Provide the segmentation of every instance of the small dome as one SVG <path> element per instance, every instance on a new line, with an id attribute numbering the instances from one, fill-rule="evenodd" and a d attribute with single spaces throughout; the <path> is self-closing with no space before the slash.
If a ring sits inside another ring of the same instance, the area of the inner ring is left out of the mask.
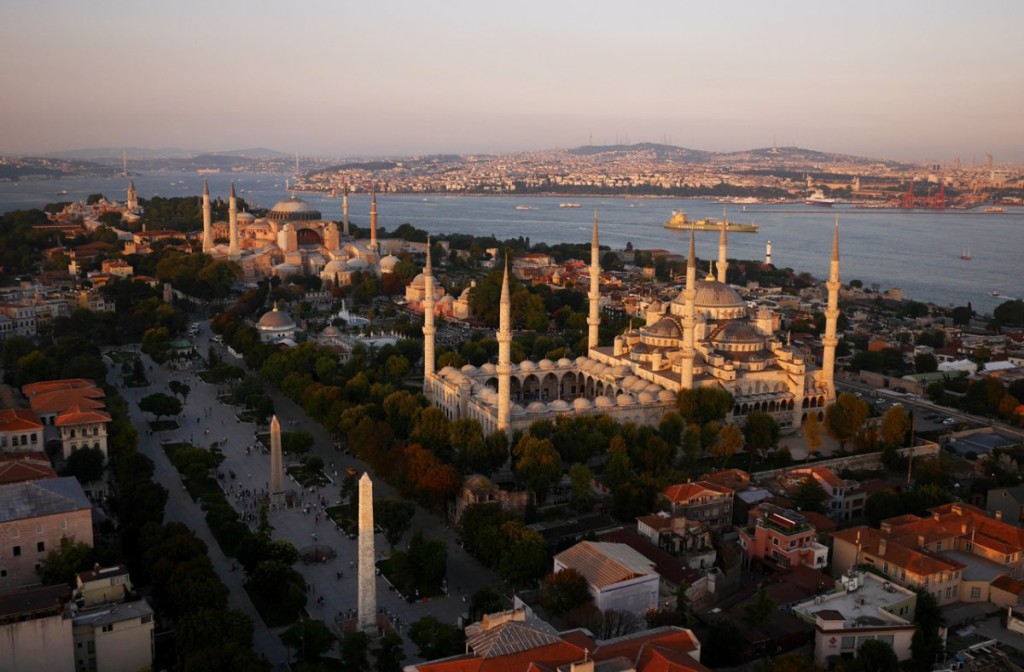
<path id="1" fill-rule="evenodd" d="M 677 400 L 677 395 L 673 392 L 669 390 L 663 390 L 657 394 L 658 400 L 664 402 L 673 402 Z"/>
<path id="2" fill-rule="evenodd" d="M 338 273 L 345 272 L 346 268 L 346 261 L 341 259 L 334 259 L 326 264 L 321 272 L 324 273 Z"/>
<path id="3" fill-rule="evenodd" d="M 603 408 L 613 407 L 615 404 L 614 400 L 609 397 L 605 396 L 599 396 L 594 400 L 594 404 L 596 407 Z"/>
<path id="4" fill-rule="evenodd" d="M 380 260 L 379 265 L 380 270 L 385 273 L 390 273 L 394 271 L 399 262 L 399 258 L 393 255 L 388 255 Z"/>
<path id="5" fill-rule="evenodd" d="M 660 320 L 649 328 L 645 330 L 646 334 L 653 337 L 664 338 L 671 338 L 675 339 L 682 338 L 682 332 L 677 322 L 667 317 Z"/>
<path id="6" fill-rule="evenodd" d="M 728 307 L 743 308 L 746 304 L 736 291 L 727 285 L 716 281 L 697 281 L 696 288 L 695 306 L 699 308 L 724 308 Z"/>
<path id="7" fill-rule="evenodd" d="M 580 397 L 575 399 L 572 404 L 572 407 L 576 410 L 587 410 L 593 407 L 591 402 L 585 398 Z"/>
<path id="8" fill-rule="evenodd" d="M 626 364 L 621 364 L 613 367 L 611 373 L 616 376 L 625 376 L 630 374 L 632 370 L 630 366 Z"/>
<path id="9" fill-rule="evenodd" d="M 575 359 L 575 361 L 576 365 L 581 367 L 582 368 L 585 364 L 586 362 L 590 361 L 588 357 L 584 356 L 580 356 Z"/>
<path id="10" fill-rule="evenodd" d="M 349 260 L 345 264 L 346 270 L 363 270 L 369 268 L 369 265 L 364 259 L 356 257 Z"/>
<path id="11" fill-rule="evenodd" d="M 290 329 L 295 327 L 295 323 L 287 313 L 279 310 L 275 304 L 273 309 L 265 313 L 257 323 L 257 327 L 263 329 Z"/>
<path id="12" fill-rule="evenodd" d="M 496 365 L 490 362 L 487 362 L 479 367 L 480 372 L 488 374 L 496 374 Z"/>
<path id="13" fill-rule="evenodd" d="M 564 368 L 571 367 L 573 364 L 572 360 L 562 357 L 557 362 L 557 368 Z"/>
<path id="14" fill-rule="evenodd" d="M 552 411 L 558 411 L 556 412 L 566 411 L 570 409 L 570 405 L 566 401 L 561 399 L 558 399 L 551 402 L 547 407 Z"/>
<path id="15" fill-rule="evenodd" d="M 292 196 L 284 200 L 278 202 L 267 215 L 268 219 L 276 221 L 311 221 L 320 220 L 322 217 L 320 212 L 316 210 L 307 202 L 294 196 Z"/>
<path id="16" fill-rule="evenodd" d="M 654 383 L 650 383 L 644 390 L 645 391 L 652 394 L 652 395 L 656 395 L 664 389 L 659 385 Z"/>
<path id="17" fill-rule="evenodd" d="M 638 402 L 641 404 L 650 404 L 655 401 L 655 397 L 651 393 L 647 392 L 641 392 L 637 397 Z"/>
<path id="18" fill-rule="evenodd" d="M 336 338 L 340 335 L 340 331 L 332 325 L 327 327 L 321 332 L 321 336 L 327 338 Z"/>
<path id="19" fill-rule="evenodd" d="M 555 367 L 554 363 L 549 359 L 544 358 L 538 362 L 538 367 L 542 370 L 550 370 Z"/>
<path id="20" fill-rule="evenodd" d="M 236 217 L 236 221 L 240 223 L 244 222 L 247 223 L 251 223 L 255 221 L 255 216 L 248 212 L 237 213 Z"/>
<path id="21" fill-rule="evenodd" d="M 645 391 L 648 385 L 648 382 L 644 380 L 639 379 L 634 382 L 628 386 L 628 389 L 633 392 L 637 392 L 637 393 Z"/>
<path id="22" fill-rule="evenodd" d="M 632 384 L 641 379 L 634 375 L 628 375 L 621 381 L 622 387 L 627 387 Z"/>
<path id="23" fill-rule="evenodd" d="M 467 364 L 461 367 L 461 372 L 465 374 L 470 374 L 474 373 L 478 370 L 473 364 Z"/>
<path id="24" fill-rule="evenodd" d="M 464 487 L 474 492 L 490 491 L 493 487 L 492 481 L 480 474 L 474 474 L 469 476 L 468 476 L 464 482 Z"/>
<path id="25" fill-rule="evenodd" d="M 604 373 L 608 370 L 608 366 L 600 362 L 596 362 L 591 369 L 591 373 L 596 376 L 602 375 Z"/>
<path id="26" fill-rule="evenodd" d="M 425 288 L 425 275 L 422 273 L 418 273 L 414 278 L 410 284 L 412 287 L 419 288 Z"/>
<path id="27" fill-rule="evenodd" d="M 527 410 L 531 413 L 538 413 L 546 411 L 547 407 L 543 402 L 538 401 L 534 401 L 528 405 Z"/>
<path id="28" fill-rule="evenodd" d="M 439 371 L 439 375 L 443 377 L 448 377 L 452 374 L 458 372 L 455 368 L 451 366 L 445 366 Z"/>
<path id="29" fill-rule="evenodd" d="M 532 372 L 537 370 L 537 364 L 527 359 L 520 362 L 519 367 L 520 370 L 526 372 Z"/>
<path id="30" fill-rule="evenodd" d="M 629 406 L 635 403 L 634 399 L 631 395 L 625 394 L 621 394 L 616 397 L 616 402 L 618 406 Z"/>
<path id="31" fill-rule="evenodd" d="M 511 405 L 510 411 L 511 415 L 515 416 L 519 416 L 523 415 L 527 412 L 521 405 L 516 403 Z"/>

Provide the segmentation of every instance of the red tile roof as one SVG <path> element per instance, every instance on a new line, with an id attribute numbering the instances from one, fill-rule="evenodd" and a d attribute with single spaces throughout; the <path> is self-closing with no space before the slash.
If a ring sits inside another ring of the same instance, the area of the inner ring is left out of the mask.
<path id="1" fill-rule="evenodd" d="M 38 430 L 43 429 L 43 425 L 38 419 L 36 413 L 29 409 L 5 409 L 0 412 L 0 432 L 20 432 Z"/>
<path id="2" fill-rule="evenodd" d="M 1024 590 L 1024 584 L 1008 575 L 1003 575 L 996 578 L 991 584 L 991 586 L 1013 594 L 1019 596 Z"/>
<path id="3" fill-rule="evenodd" d="M 85 409 L 101 409 L 105 406 L 103 389 L 95 388 L 77 388 L 73 389 L 64 389 L 38 393 L 30 398 L 30 404 L 33 410 L 38 414 L 58 413 L 75 406 Z"/>
<path id="4" fill-rule="evenodd" d="M 693 499 L 708 493 L 714 495 L 725 495 L 730 496 L 734 493 L 732 489 L 718 484 L 706 481 L 700 481 L 692 483 L 678 484 L 667 487 L 661 494 L 675 504 L 684 504 L 688 503 Z"/>
<path id="5" fill-rule="evenodd" d="M 67 426 L 94 423 L 103 423 L 110 422 L 112 419 L 110 415 L 104 412 L 96 410 L 83 410 L 77 405 L 58 415 L 55 422 L 55 426 Z"/>
<path id="6" fill-rule="evenodd" d="M 30 460 L 13 461 L 5 460 L 0 463 L 0 485 L 5 485 L 43 479 L 58 478 L 58 474 L 48 465 L 42 465 Z"/>

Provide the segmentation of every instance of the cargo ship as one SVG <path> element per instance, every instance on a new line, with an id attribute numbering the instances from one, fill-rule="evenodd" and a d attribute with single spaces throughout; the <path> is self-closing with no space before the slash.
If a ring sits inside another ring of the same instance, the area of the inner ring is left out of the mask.
<path id="1" fill-rule="evenodd" d="M 688 218 L 685 212 L 680 210 L 674 210 L 670 219 L 663 226 L 668 229 L 703 231 L 721 231 L 722 221 L 726 222 L 726 232 L 755 232 L 759 231 L 759 225 L 753 223 L 743 224 L 732 222 L 727 219 L 721 220 L 706 218 L 694 220 Z"/>

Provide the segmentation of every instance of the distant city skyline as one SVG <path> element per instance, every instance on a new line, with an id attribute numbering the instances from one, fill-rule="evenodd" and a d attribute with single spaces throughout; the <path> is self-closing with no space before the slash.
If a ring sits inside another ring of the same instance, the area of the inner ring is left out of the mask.
<path id="1" fill-rule="evenodd" d="M 529 151 L 621 142 L 661 142 L 702 150 L 726 152 L 778 145 L 897 160 L 983 162 L 987 152 L 999 163 L 1024 161 L 1024 79 L 1018 66 L 1022 52 L 1017 32 L 1024 15 L 1024 5 L 1004 0 L 968 5 L 956 2 L 862 2 L 855 5 L 806 2 L 707 4 L 656 2 L 633 7 L 607 2 L 518 3 L 515 7 L 466 2 L 338 3 L 316 0 L 289 6 L 265 1 L 247 2 L 132 4 L 107 0 L 84 3 L 9 3 L 0 12 L 0 57 L 6 65 L 0 119 L 0 154 L 42 154 L 88 147 L 172 147 L 208 152 L 261 146 L 308 156 L 364 156 Z"/>

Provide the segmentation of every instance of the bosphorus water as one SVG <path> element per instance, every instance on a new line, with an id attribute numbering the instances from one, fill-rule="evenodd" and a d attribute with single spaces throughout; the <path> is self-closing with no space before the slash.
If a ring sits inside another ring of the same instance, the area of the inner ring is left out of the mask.
<path id="1" fill-rule="evenodd" d="M 743 212 L 738 205 L 727 206 L 730 220 L 760 224 L 759 233 L 736 233 L 729 236 L 729 258 L 763 259 L 766 240 L 772 240 L 774 265 L 826 277 L 834 216 L 839 215 L 843 280 L 860 279 L 868 286 L 901 287 L 906 297 L 945 306 L 971 303 L 978 312 L 989 312 L 1007 298 L 1024 298 L 1024 209 L 1008 209 L 1007 214 L 983 214 L 981 210 L 933 212 L 862 210 L 848 207 L 822 208 L 793 204 L 781 206 L 746 206 L 758 212 Z M 391 230 L 405 222 L 435 234 L 460 233 L 504 238 L 528 237 L 532 243 L 589 242 L 594 209 L 599 213 L 601 244 L 622 249 L 629 241 L 636 249 L 660 248 L 685 255 L 689 232 L 663 228 L 673 209 L 684 209 L 691 218 L 722 216 L 723 206 L 707 200 L 561 196 L 451 196 L 440 194 L 386 194 L 378 197 L 379 225 Z M 94 192 L 123 201 L 128 178 L 116 176 L 104 178 L 87 177 L 0 183 L 0 211 L 33 207 L 60 200 L 79 200 Z M 234 180 L 240 196 L 260 207 L 268 207 L 287 196 L 285 175 L 238 173 L 208 174 L 212 197 L 226 198 L 230 180 Z M 133 176 L 141 198 L 199 195 L 203 179 L 192 172 L 158 172 Z M 341 220 L 341 199 L 319 194 L 298 194 L 321 210 L 326 219 Z M 350 196 L 350 220 L 359 227 L 368 225 L 368 194 Z M 697 254 L 704 259 L 717 258 L 717 232 L 697 232 Z M 580 203 L 581 208 L 559 208 L 560 202 Z M 971 261 L 959 259 L 965 249 L 970 251 Z"/>

